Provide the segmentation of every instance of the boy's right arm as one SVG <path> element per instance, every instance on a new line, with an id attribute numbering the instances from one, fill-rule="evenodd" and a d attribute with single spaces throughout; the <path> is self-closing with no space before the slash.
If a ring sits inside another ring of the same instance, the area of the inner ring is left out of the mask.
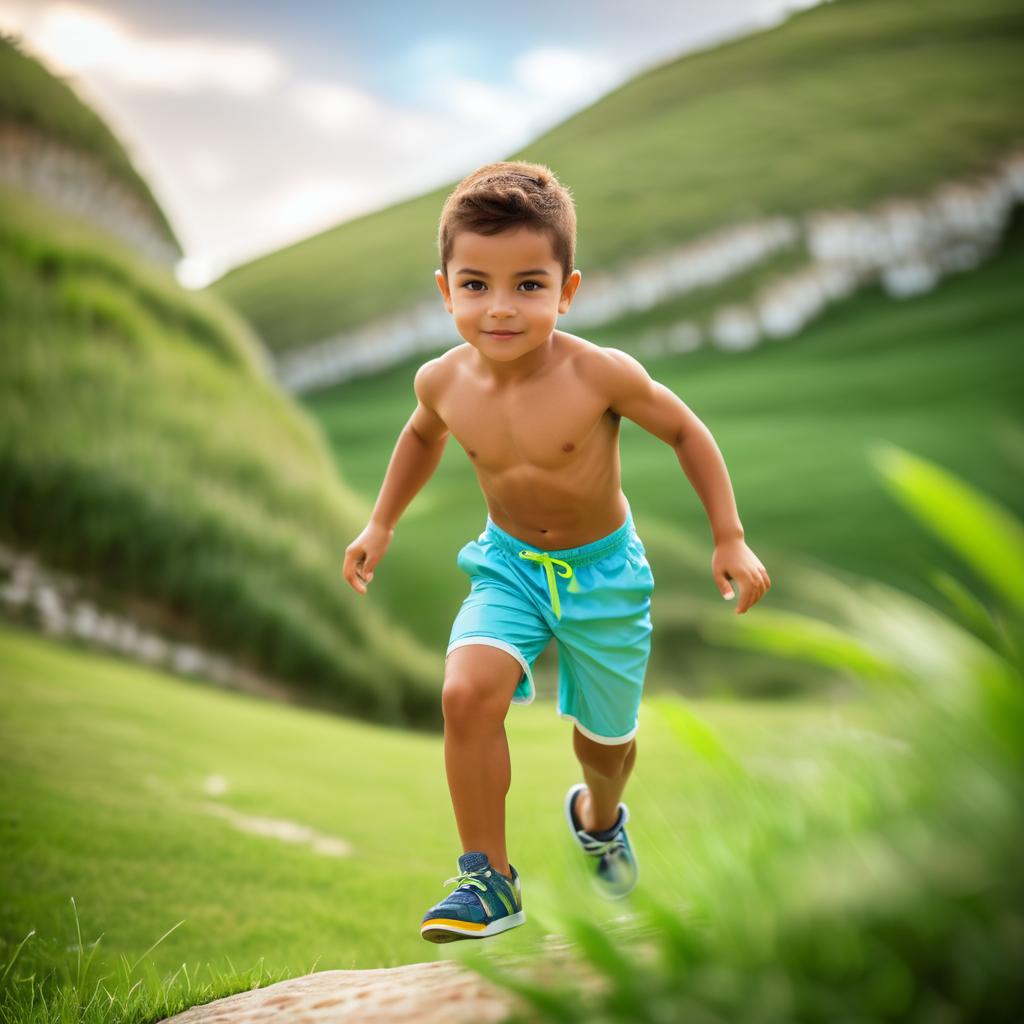
<path id="1" fill-rule="evenodd" d="M 400 433 L 387 468 L 369 523 L 355 540 L 346 548 L 343 572 L 346 581 L 360 594 L 366 593 L 368 583 L 372 580 L 374 568 L 386 552 L 398 521 L 407 506 L 436 470 L 442 456 L 449 434 L 447 426 L 433 409 L 433 396 L 438 385 L 439 359 L 433 359 L 421 366 L 413 380 L 418 405 Z"/>

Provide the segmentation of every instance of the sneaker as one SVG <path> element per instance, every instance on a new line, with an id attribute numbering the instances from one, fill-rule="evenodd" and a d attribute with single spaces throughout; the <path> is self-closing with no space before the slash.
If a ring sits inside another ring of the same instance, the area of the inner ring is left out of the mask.
<path id="1" fill-rule="evenodd" d="M 458 875 L 442 884 L 456 883 L 456 888 L 443 900 L 427 911 L 422 920 L 420 934 L 426 940 L 439 943 L 463 939 L 478 939 L 499 933 L 525 923 L 526 918 L 522 903 L 520 875 L 510 863 L 511 880 L 490 866 L 486 852 L 470 851 L 458 857 Z"/>
<path id="2" fill-rule="evenodd" d="M 570 787 L 565 800 L 566 817 L 574 837 L 588 856 L 594 859 L 595 867 L 592 882 L 594 889 L 602 896 L 609 899 L 619 899 L 628 894 L 636 885 L 639 873 L 638 865 L 625 826 L 629 818 L 628 806 L 619 802 L 619 818 L 609 839 L 600 839 L 585 830 L 576 814 L 575 807 L 577 795 L 588 787 L 581 783 Z"/>

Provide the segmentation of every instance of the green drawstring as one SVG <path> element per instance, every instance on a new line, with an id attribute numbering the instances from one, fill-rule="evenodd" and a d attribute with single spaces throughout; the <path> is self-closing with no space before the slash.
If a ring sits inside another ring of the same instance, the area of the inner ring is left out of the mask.
<path id="1" fill-rule="evenodd" d="M 551 598 L 551 605 L 556 618 L 561 618 L 560 600 L 556 581 L 554 565 L 564 566 L 565 571 L 558 570 L 558 575 L 567 579 L 573 576 L 573 570 L 569 563 L 551 556 L 545 552 L 535 552 L 524 549 L 517 554 L 521 558 L 538 562 L 544 565 Z"/>

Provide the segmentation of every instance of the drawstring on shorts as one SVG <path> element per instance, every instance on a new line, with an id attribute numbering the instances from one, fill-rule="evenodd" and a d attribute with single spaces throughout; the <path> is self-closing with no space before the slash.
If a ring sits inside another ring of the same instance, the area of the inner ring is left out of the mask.
<path id="1" fill-rule="evenodd" d="M 568 579 L 574 575 L 573 567 L 566 561 L 552 557 L 545 552 L 536 552 L 524 549 L 518 552 L 518 557 L 543 564 L 546 574 L 551 600 L 551 607 L 557 619 L 561 617 L 560 601 L 556 579 L 556 571 L 559 576 Z M 565 571 L 555 570 L 555 565 L 564 567 Z"/>

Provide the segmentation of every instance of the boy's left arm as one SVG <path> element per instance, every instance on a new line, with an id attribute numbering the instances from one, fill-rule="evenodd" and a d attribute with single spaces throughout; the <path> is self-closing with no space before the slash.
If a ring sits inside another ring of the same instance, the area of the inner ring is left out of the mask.
<path id="1" fill-rule="evenodd" d="M 745 542 L 732 487 L 723 457 L 709 429 L 672 391 L 651 378 L 644 367 L 633 357 L 619 350 L 603 348 L 595 366 L 613 411 L 631 420 L 672 447 L 683 470 L 703 504 L 710 522 L 715 546 L 712 561 L 714 579 L 725 599 L 733 599 L 734 593 L 728 581 L 739 582 L 742 598 L 736 609 L 737 614 L 743 613 L 765 594 L 772 583 L 765 568 Z"/>

